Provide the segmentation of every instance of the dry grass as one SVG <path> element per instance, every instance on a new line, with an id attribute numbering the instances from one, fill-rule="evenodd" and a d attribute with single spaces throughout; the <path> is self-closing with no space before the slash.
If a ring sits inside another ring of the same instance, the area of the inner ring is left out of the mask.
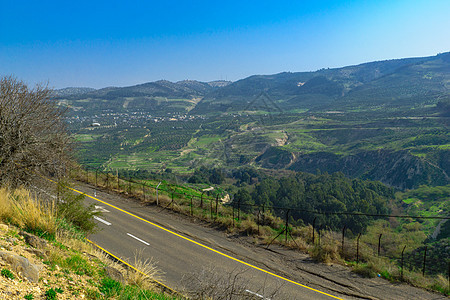
<path id="1" fill-rule="evenodd" d="M 143 289 L 149 289 L 154 287 L 154 281 L 160 281 L 163 274 L 157 267 L 155 263 L 152 258 L 144 258 L 142 250 L 135 252 L 134 261 L 134 266 L 138 271 L 134 269 L 129 269 L 127 278 L 128 284 L 138 286 Z"/>
<path id="2" fill-rule="evenodd" d="M 339 246 L 339 242 L 335 239 L 333 237 L 331 232 L 325 232 L 322 236 L 320 241 L 311 248 L 309 252 L 310 252 L 311 257 L 317 261 L 325 263 L 329 263 L 341 260 L 339 253 L 340 251 Z"/>
<path id="3" fill-rule="evenodd" d="M 55 237 L 57 230 L 57 222 L 56 209 L 53 203 L 44 202 L 38 199 L 34 199 L 26 189 L 19 189 L 12 191 L 10 191 L 4 188 L 0 190 L 0 219 L 1 221 L 13 224 L 18 227 L 41 235 L 45 235 Z"/>

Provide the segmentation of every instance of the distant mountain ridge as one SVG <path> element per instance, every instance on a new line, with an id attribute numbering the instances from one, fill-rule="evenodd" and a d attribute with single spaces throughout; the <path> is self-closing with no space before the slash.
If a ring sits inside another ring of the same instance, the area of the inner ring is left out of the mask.
<path id="1" fill-rule="evenodd" d="M 449 98 L 450 90 L 450 51 L 439 55 L 428 57 L 399 59 L 366 63 L 358 65 L 332 69 L 323 69 L 313 72 L 287 72 L 270 75 L 254 75 L 238 81 L 211 92 L 197 105 L 193 112 L 204 113 L 211 111 L 231 111 L 243 109 L 250 100 L 255 98 L 262 92 L 266 93 L 271 99 L 285 109 L 298 108 L 312 108 L 328 106 L 332 107 L 351 106 L 357 106 L 362 103 L 376 105 L 415 104 L 428 101 L 432 98 Z"/>
<path id="2" fill-rule="evenodd" d="M 220 80 L 208 82 L 189 80 L 174 82 L 162 80 L 125 87 L 109 87 L 96 90 L 87 88 L 68 88 L 55 91 L 56 98 L 84 102 L 88 101 L 97 108 L 106 108 L 109 102 L 112 108 L 138 108 L 155 112 L 166 113 L 175 108 L 178 113 L 189 112 L 193 114 L 202 114 L 232 112 L 247 110 L 259 110 L 262 106 L 260 102 L 270 102 L 280 110 L 287 111 L 298 109 L 317 110 L 329 109 L 334 110 L 345 109 L 393 107 L 411 107 L 442 103 L 447 104 L 450 100 L 450 51 L 435 56 L 397 59 L 364 63 L 359 65 L 330 69 L 323 69 L 312 72 L 286 72 L 270 75 L 255 75 L 233 82 Z M 168 103 L 164 102 L 176 100 L 180 103 Z M 108 103 L 94 103 L 104 101 L 108 99 Z M 75 106 L 86 106 L 82 102 Z"/>
<path id="3" fill-rule="evenodd" d="M 121 97 L 136 97 L 143 96 L 166 97 L 176 97 L 187 98 L 206 95 L 206 94 L 217 88 L 226 86 L 232 82 L 228 81 L 224 81 L 220 80 L 208 82 L 202 82 L 194 80 L 185 80 L 176 82 L 172 82 L 165 80 L 157 80 L 159 81 L 145 83 L 126 87 L 108 87 L 96 90 L 91 88 L 67 88 L 56 90 L 56 97 L 63 97 L 72 96 L 71 98 L 75 99 L 81 96 L 93 98 L 102 98 L 111 99 Z"/>

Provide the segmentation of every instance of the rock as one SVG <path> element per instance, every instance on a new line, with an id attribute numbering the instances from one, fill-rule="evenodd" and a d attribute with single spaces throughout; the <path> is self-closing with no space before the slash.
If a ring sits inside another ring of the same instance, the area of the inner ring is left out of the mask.
<path id="1" fill-rule="evenodd" d="M 24 257 L 16 255 L 11 253 L 5 252 L 0 251 L 0 256 L 4 261 L 8 263 L 15 272 L 25 278 L 30 282 L 37 283 L 39 278 L 39 267 L 29 262 L 29 260 Z"/>
<path id="2" fill-rule="evenodd" d="M 4 224 L 0 224 L 0 230 L 4 231 L 8 231 L 9 228 L 8 225 Z"/>
<path id="3" fill-rule="evenodd" d="M 112 267 L 108 266 L 104 267 L 104 268 L 106 275 L 112 279 L 117 281 L 123 284 L 125 281 L 123 274 L 118 270 Z"/>
<path id="4" fill-rule="evenodd" d="M 46 258 L 47 260 L 47 258 L 46 254 L 42 251 L 37 249 L 31 248 L 25 248 L 24 250 L 37 256 L 38 257 L 39 257 L 45 260 Z"/>
<path id="5" fill-rule="evenodd" d="M 32 234 L 22 231 L 20 233 L 25 239 L 26 243 L 35 248 L 40 249 L 44 249 L 47 245 L 47 241 Z"/>

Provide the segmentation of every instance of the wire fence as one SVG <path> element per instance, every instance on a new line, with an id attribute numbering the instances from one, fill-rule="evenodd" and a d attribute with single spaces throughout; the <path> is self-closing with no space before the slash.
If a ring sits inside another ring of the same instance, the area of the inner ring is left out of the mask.
<path id="1" fill-rule="evenodd" d="M 446 276 L 450 287 L 450 245 L 431 245 L 412 248 L 410 244 L 394 240 L 384 232 L 380 232 L 374 236 L 363 235 L 362 232 L 353 232 L 344 226 L 341 230 L 330 230 L 326 223 L 326 218 L 320 218 L 321 225 L 318 220 L 319 216 L 343 215 L 364 216 L 376 219 L 401 218 L 422 220 L 427 219 L 449 220 L 450 216 L 423 216 L 374 214 L 358 212 L 327 212 L 285 207 L 258 205 L 243 203 L 239 200 L 225 200 L 223 191 L 211 188 L 200 190 L 193 188 L 188 188 L 155 181 L 137 180 L 130 178 L 121 178 L 120 173 L 113 174 L 97 169 L 86 169 L 78 172 L 75 176 L 78 180 L 88 183 L 96 187 L 126 194 L 148 205 L 158 205 L 162 210 L 167 209 L 175 210 L 187 215 L 205 220 L 225 228 L 234 228 L 240 231 L 263 239 L 267 248 L 274 243 L 300 248 L 306 248 L 305 244 L 323 251 L 327 250 L 337 252 L 344 260 L 358 264 L 367 263 L 375 258 L 385 258 L 398 267 L 394 271 L 398 278 L 402 278 L 406 272 L 420 272 L 423 276 L 440 274 Z M 307 226 L 296 226 L 292 216 L 292 212 L 299 212 L 309 214 L 312 220 Z"/>

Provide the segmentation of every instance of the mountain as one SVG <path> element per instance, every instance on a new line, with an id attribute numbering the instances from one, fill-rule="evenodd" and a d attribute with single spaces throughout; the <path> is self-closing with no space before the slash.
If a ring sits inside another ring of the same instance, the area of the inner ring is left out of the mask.
<path id="1" fill-rule="evenodd" d="M 55 98 L 61 100 L 72 108 L 78 114 L 88 114 L 102 110 L 111 110 L 117 112 L 124 112 L 136 110 L 143 110 L 155 114 L 180 113 L 185 113 L 194 107 L 199 100 L 209 93 L 221 87 L 226 86 L 230 82 L 222 81 L 214 81 L 209 83 L 192 80 L 187 80 L 176 82 L 172 82 L 165 80 L 158 81 L 125 87 L 109 87 L 96 90 L 92 89 L 85 89 L 73 90 L 73 88 L 68 88 L 66 93 L 57 92 Z"/>
<path id="2" fill-rule="evenodd" d="M 92 88 L 82 87 L 68 87 L 66 88 L 58 89 L 54 90 L 54 93 L 55 97 L 63 97 L 80 95 L 95 91 L 96 90 Z"/>
<path id="3" fill-rule="evenodd" d="M 374 62 L 334 69 L 323 69 L 313 72 L 287 72 L 271 75 L 255 75 L 232 83 L 222 88 L 212 91 L 203 98 L 192 112 L 205 113 L 212 111 L 237 111 L 247 107 L 249 102 L 258 97 L 261 93 L 265 93 L 270 99 L 284 110 L 305 108 L 310 109 L 322 108 L 326 106 L 330 108 L 357 107 L 362 105 L 395 107 L 400 106 L 413 106 L 436 103 L 442 100 L 448 101 L 450 92 L 450 52 L 430 57 L 400 59 Z"/>

